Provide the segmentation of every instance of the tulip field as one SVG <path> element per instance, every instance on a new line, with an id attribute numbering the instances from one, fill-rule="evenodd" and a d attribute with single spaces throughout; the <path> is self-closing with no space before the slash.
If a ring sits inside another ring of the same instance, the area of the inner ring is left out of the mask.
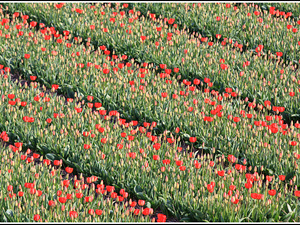
<path id="1" fill-rule="evenodd" d="M 226 222 L 300 222 L 300 85 L 300 7 L 298 3 L 78 3 L 0 3 L 0 175 L 0 222 Z"/>

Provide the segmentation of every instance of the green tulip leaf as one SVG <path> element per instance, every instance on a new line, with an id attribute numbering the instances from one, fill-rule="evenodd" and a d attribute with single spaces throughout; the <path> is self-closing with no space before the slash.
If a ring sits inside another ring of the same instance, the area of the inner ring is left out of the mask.
<path id="1" fill-rule="evenodd" d="M 52 153 L 49 153 L 45 155 L 45 158 L 50 160 L 53 161 L 58 157 L 56 155 Z"/>
<path id="2" fill-rule="evenodd" d="M 9 209 L 5 212 L 7 216 L 8 215 L 11 217 L 13 217 L 13 211 Z"/>

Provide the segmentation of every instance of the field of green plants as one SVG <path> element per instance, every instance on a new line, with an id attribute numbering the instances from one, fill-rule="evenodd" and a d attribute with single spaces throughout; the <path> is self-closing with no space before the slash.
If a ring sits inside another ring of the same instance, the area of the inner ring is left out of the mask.
<path id="1" fill-rule="evenodd" d="M 300 222 L 300 176 L 299 172 L 300 148 L 300 76 L 299 72 L 300 56 L 300 4 L 294 3 L 115 3 L 0 3 L 0 10 L 0 176 L 0 222 Z"/>

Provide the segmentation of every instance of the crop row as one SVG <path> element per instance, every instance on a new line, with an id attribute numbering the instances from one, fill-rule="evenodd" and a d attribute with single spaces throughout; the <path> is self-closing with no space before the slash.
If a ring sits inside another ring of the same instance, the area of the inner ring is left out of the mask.
<path id="1" fill-rule="evenodd" d="M 287 3 L 289 4 L 283 3 L 260 3 L 256 4 L 258 5 L 263 8 L 263 7 L 268 9 L 271 13 L 272 15 L 276 16 L 280 16 L 291 17 L 297 20 L 299 20 L 300 12 L 300 8 L 298 3 Z"/>
<path id="2" fill-rule="evenodd" d="M 206 78 L 210 79 L 212 88 L 222 92 L 228 87 L 240 93 L 243 98 L 247 97 L 261 104 L 265 101 L 270 101 L 273 106 L 285 107 L 284 118 L 296 121 L 300 118 L 299 99 L 299 88 L 298 73 L 292 65 L 285 67 L 280 59 L 280 54 L 271 58 L 267 56 L 265 43 L 261 42 L 257 43 L 255 51 L 258 53 L 255 57 L 251 51 L 241 53 L 237 50 L 243 47 L 238 44 L 231 43 L 231 39 L 227 39 L 221 42 L 212 42 L 198 34 L 190 36 L 186 30 L 179 30 L 166 22 L 152 22 L 142 17 L 132 10 L 126 13 L 122 7 L 116 8 L 104 7 L 100 8 L 93 8 L 85 4 L 78 5 L 68 4 L 62 5 L 60 9 L 54 4 L 12 4 L 11 10 L 26 8 L 21 11 L 28 11 L 39 18 L 39 21 L 49 20 L 54 22 L 61 32 L 65 31 L 84 37 L 91 45 L 100 46 L 102 42 L 107 48 L 113 47 L 116 51 L 128 57 L 133 57 L 140 62 L 154 63 L 154 65 L 166 69 L 171 76 L 180 76 L 181 80 L 186 79 L 192 80 L 196 78 L 202 81 Z M 18 29 L 12 26 L 12 30 L 3 30 L 2 37 L 10 34 L 11 38 L 8 42 L 13 42 L 16 35 L 21 42 L 24 38 L 18 36 Z M 11 44 L 8 48 L 13 48 L 12 52 L 21 53 L 18 45 Z M 40 33 L 37 39 L 44 39 L 48 36 Z M 223 6 L 209 4 L 207 7 L 219 8 Z M 40 19 L 39 15 L 52 17 Z M 67 49 L 65 45 L 59 49 Z M 259 34 L 258 39 L 264 36 Z M 55 23 L 56 19 L 62 20 Z M 100 19 L 102 24 L 97 24 Z M 292 35 L 292 40 L 297 39 Z M 196 6 L 195 9 L 203 9 Z M 44 13 L 45 10 L 52 13 Z M 27 51 L 32 47 L 28 46 Z"/>
<path id="3" fill-rule="evenodd" d="M 144 199 L 154 208 L 160 205 L 164 211 L 171 213 L 180 219 L 200 221 L 243 221 L 289 221 L 298 220 L 299 216 L 297 183 L 298 177 L 281 175 L 265 176 L 259 173 L 257 167 L 248 167 L 246 159 L 241 165 L 233 155 L 227 157 L 221 156 L 214 159 L 212 155 L 197 155 L 193 152 L 179 153 L 182 149 L 178 145 L 176 137 L 168 136 L 166 132 L 160 136 L 154 136 L 143 127 L 136 126 L 136 122 L 126 123 L 121 118 L 115 125 L 109 121 L 111 117 L 118 117 L 118 113 L 113 111 L 106 115 L 104 110 L 94 111 L 86 104 L 76 105 L 77 98 L 72 101 L 69 98 L 65 105 L 62 97 L 52 96 L 47 93 L 41 92 L 37 83 L 33 82 L 29 86 L 25 85 L 22 89 L 7 76 L 1 77 L 1 113 L 0 120 L 6 131 L 1 132 L 1 140 L 15 142 L 15 146 L 10 148 L 12 152 L 20 149 L 36 149 L 55 163 L 60 157 L 75 169 L 86 174 L 93 174 L 114 186 L 119 190 L 124 189 L 133 192 L 140 198 Z M 22 179 L 15 179 L 18 173 L 12 173 L 9 179 L 9 169 L 4 169 L 9 181 L 34 182 L 30 178 L 22 175 Z M 280 156 L 280 163 L 290 163 L 292 159 Z M 38 185 L 45 185 L 56 190 L 58 185 L 49 185 L 37 182 Z M 35 172 L 17 166 L 24 171 L 30 171 L 33 177 Z M 27 158 L 28 164 L 35 156 Z M 155 124 L 144 124 L 154 128 Z M 7 153 L 2 156 L 7 160 Z M 6 176 L 0 177 L 7 181 Z M 40 213 L 34 210 L 30 213 Z M 261 205 L 267 207 L 262 210 Z M 261 166 L 260 171 L 265 170 Z M 66 213 L 65 218 L 69 220 Z"/>

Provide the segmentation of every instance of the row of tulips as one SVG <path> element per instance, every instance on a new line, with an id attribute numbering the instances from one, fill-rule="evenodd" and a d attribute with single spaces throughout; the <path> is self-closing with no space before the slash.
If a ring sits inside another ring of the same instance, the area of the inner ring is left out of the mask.
<path id="1" fill-rule="evenodd" d="M 28 79 L 40 81 L 52 89 L 74 97 L 74 91 L 78 92 L 80 97 L 89 102 L 87 107 L 101 109 L 118 110 L 123 118 L 140 121 L 140 124 L 147 122 L 157 122 L 153 130 L 160 134 L 167 130 L 175 135 L 177 133 L 186 141 L 194 146 L 211 152 L 215 151 L 221 154 L 233 154 L 239 159 L 246 158 L 250 165 L 263 166 L 268 168 L 270 174 L 293 174 L 297 168 L 297 151 L 299 122 L 289 128 L 280 115 L 269 115 L 265 109 L 271 109 L 279 114 L 285 111 L 284 107 L 271 107 L 271 101 L 266 101 L 261 104 L 239 99 L 240 92 L 235 92 L 230 88 L 225 88 L 226 93 L 220 94 L 216 91 L 208 89 L 212 84 L 209 78 L 204 78 L 204 83 L 197 79 L 190 81 L 185 80 L 179 84 L 175 78 L 170 76 L 170 71 L 162 63 L 159 68 L 165 68 L 163 73 L 158 73 L 156 69 L 146 63 L 142 63 L 142 67 L 131 63 L 123 63 L 119 60 L 126 59 L 126 55 L 113 55 L 111 60 L 107 55 L 107 51 L 103 45 L 96 51 L 90 46 L 78 45 L 65 41 L 69 36 L 57 36 L 57 38 L 46 34 L 54 31 L 46 28 L 37 31 L 28 28 L 24 30 L 22 36 L 12 28 L 9 39 L 3 35 L 0 39 L 3 62 L 26 75 Z M 200 91 L 197 86 L 204 86 L 204 92 Z M 30 117 L 25 120 L 31 121 Z"/>
<path id="2" fill-rule="evenodd" d="M 264 45 L 266 52 L 270 50 L 273 54 L 278 53 L 285 59 L 299 63 L 299 55 L 297 54 L 299 47 L 299 27 L 300 21 L 294 21 L 289 18 L 293 13 L 280 14 L 279 17 L 272 17 L 277 13 L 275 9 L 264 10 L 254 3 L 250 4 L 241 4 L 237 6 L 233 4 L 227 3 L 222 4 L 218 3 L 214 4 L 210 3 L 171 3 L 167 4 L 163 3 L 134 3 L 134 8 L 144 14 L 148 14 L 152 17 L 159 17 L 168 21 L 171 19 L 177 24 L 188 28 L 193 31 L 199 32 L 204 36 L 212 37 L 218 39 L 216 35 L 220 34 L 225 38 L 230 38 L 237 41 L 248 49 L 254 51 L 258 45 Z"/>
<path id="3" fill-rule="evenodd" d="M 272 11 L 272 14 L 276 16 L 288 16 L 297 20 L 299 19 L 300 13 L 300 8 L 298 3 L 258 3 L 259 6 L 268 10 Z"/>
<path id="4" fill-rule="evenodd" d="M 102 222 L 166 222 L 166 216 L 162 214 L 153 215 L 153 208 L 147 208 L 144 200 L 134 201 L 128 198 L 128 194 L 123 188 L 118 194 L 113 186 L 105 186 L 102 182 L 96 185 L 95 183 L 98 178 L 94 176 L 85 178 L 81 175 L 78 177 L 72 175 L 72 168 L 68 167 L 62 169 L 60 160 L 51 161 L 36 153 L 32 153 L 30 149 L 24 152 L 20 152 L 23 144 L 18 142 L 8 147 L 1 147 L 0 154 L 1 161 L 0 170 L 0 204 L 1 208 L 0 219 L 1 222 Z M 4 132 L 1 138 L 5 138 Z"/>
<path id="5" fill-rule="evenodd" d="M 126 14 L 124 4 L 115 8 L 85 4 L 66 4 L 59 7 L 55 4 L 11 4 L 9 10 L 17 9 L 32 13 L 33 17 L 37 15 L 50 16 L 51 18 L 38 19 L 42 21 L 46 20 L 56 21 L 56 19 L 62 20 L 55 23 L 65 37 L 57 36 L 55 28 L 51 31 L 57 38 L 45 33 L 45 27 L 39 32 L 31 32 L 34 36 L 32 40 L 36 38 L 41 45 L 51 45 L 57 49 L 50 50 L 52 55 L 59 50 L 64 52 L 72 44 L 66 44 L 64 39 L 73 37 L 76 44 L 77 38 L 69 35 L 73 33 L 84 37 L 89 45 L 95 43 L 97 47 L 102 43 L 107 44 L 102 48 L 107 50 L 105 54 L 112 53 L 106 49 L 112 47 L 124 56 L 123 60 L 134 56 L 140 62 L 153 62 L 155 66 L 174 77 L 180 75 L 181 80 L 186 79 L 192 80 L 196 78 L 202 81 L 207 77 L 211 87 L 223 93 L 227 87 L 239 92 L 243 99 L 247 97 L 261 104 L 269 100 L 273 106 L 285 107 L 284 118 L 290 120 L 297 121 L 300 117 L 300 110 L 299 106 L 300 94 L 298 75 L 299 71 L 295 71 L 295 67 L 291 65 L 286 67 L 282 65 L 281 53 L 276 55 L 272 58 L 268 56 L 264 41 L 258 42 L 254 51 L 258 54 L 253 57 L 253 52 L 249 51 L 242 53 L 238 51 L 244 46 L 234 42 L 230 39 L 225 39 L 221 42 L 212 42 L 198 34 L 190 36 L 186 30 L 178 30 L 173 22 L 169 20 L 152 21 L 139 16 L 134 10 L 129 10 Z M 9 46 L 5 47 L 7 52 L 6 61 L 11 59 L 10 53 L 20 54 L 19 59 L 26 54 L 33 54 L 34 45 L 27 46 L 25 49 L 19 50 L 20 46 L 14 45 L 15 41 L 27 41 L 26 29 L 23 25 L 17 29 L 15 23 L 26 24 L 32 27 L 24 18 L 28 18 L 24 16 L 19 20 L 22 14 L 18 17 L 10 20 L 7 25 L 13 21 L 15 25 L 2 30 L 2 43 Z M 213 5 L 209 4 L 205 6 L 218 10 L 233 10 L 223 5 Z M 44 46 L 37 52 L 48 53 L 48 49 Z M 61 42 L 61 44 L 49 41 L 43 42 L 51 37 L 56 42 Z M 290 37 L 294 40 L 296 34 L 292 33 Z M 25 31 L 25 35 L 20 36 L 19 32 Z M 203 6 L 192 9 L 202 10 Z M 261 34 L 258 39 L 265 36 Z M 100 19 L 102 24 L 97 24 Z M 165 3 L 164 8 L 168 5 L 173 6 Z M 45 10 L 52 13 L 44 13 Z M 76 59 L 76 55 L 71 57 Z"/>
<path id="6" fill-rule="evenodd" d="M 21 88 L 7 76 L 2 76 L 1 81 L 1 124 L 5 125 L 6 130 L 1 133 L 0 138 L 6 142 L 11 142 L 9 153 L 4 149 L 2 153 L 1 176 L 1 189 L 1 203 L 6 211 L 4 220 L 17 221 L 62 221 L 82 220 L 90 221 L 149 221 L 148 217 L 135 217 L 135 215 L 147 215 L 159 205 L 165 213 L 169 213 L 184 221 L 299 221 L 299 201 L 300 193 L 297 186 L 299 176 L 290 176 L 285 174 L 266 176 L 261 173 L 265 168 L 247 166 L 247 161 L 239 162 L 234 155 L 215 157 L 211 154 L 198 155 L 193 152 L 179 153 L 183 150 L 179 145 L 176 137 L 168 136 L 167 132 L 160 136 L 154 136 L 135 121 L 128 123 L 118 117 L 118 113 L 112 110 L 107 116 L 104 110 L 93 111 L 83 101 L 80 106 L 75 104 L 80 98 L 64 101 L 62 97 L 45 93 L 40 89 L 38 84 L 34 82 Z M 68 173 L 72 173 L 74 168 L 81 172 L 95 175 L 85 180 L 90 183 L 98 177 L 120 190 L 120 195 L 111 193 L 113 188 L 106 186 L 106 190 L 109 194 L 109 200 L 90 201 L 91 191 L 96 190 L 97 194 L 105 194 L 104 185 L 91 186 L 89 193 L 86 186 L 74 177 L 75 190 L 69 190 L 70 183 L 61 177 L 44 181 L 59 172 L 60 157 L 72 166 L 64 169 Z M 147 200 L 137 204 L 146 206 L 150 210 L 132 208 L 130 213 L 129 201 L 124 210 L 113 205 L 114 201 L 120 202 L 127 195 L 122 189 L 136 193 L 137 197 Z M 45 158 L 36 153 L 30 155 L 28 148 L 39 150 Z M 119 122 L 114 124 L 110 122 L 110 117 L 116 117 Z M 33 160 L 39 160 L 42 164 L 32 167 Z M 156 220 L 161 221 L 166 218 L 160 214 Z M 83 193 L 84 198 L 77 197 L 76 193 Z M 23 149 L 27 152 L 17 155 L 18 151 Z M 53 166 L 48 169 L 42 167 L 50 164 Z M 39 209 L 32 206 L 41 205 Z M 147 126 L 155 127 L 155 123 Z M 24 216 L 18 216 L 27 211 Z M 98 217 L 101 211 L 103 217 Z M 16 166 L 11 169 L 9 165 Z M 12 182 L 19 180 L 17 184 Z M 286 160 L 281 158 L 281 162 Z"/>

